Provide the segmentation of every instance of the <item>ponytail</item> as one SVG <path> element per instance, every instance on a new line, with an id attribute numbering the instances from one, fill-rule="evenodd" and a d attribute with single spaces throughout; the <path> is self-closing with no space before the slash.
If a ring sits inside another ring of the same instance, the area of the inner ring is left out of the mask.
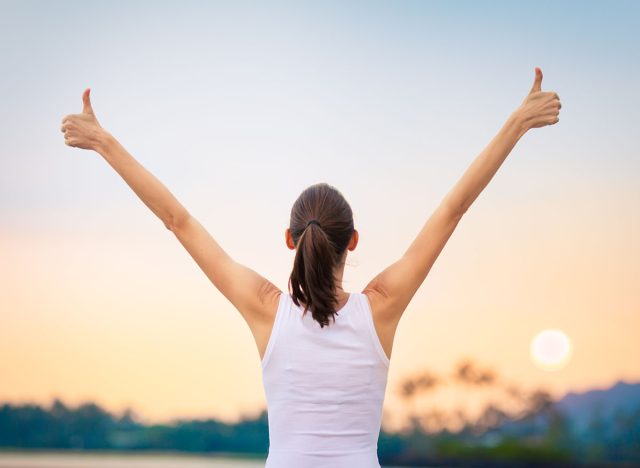
<path id="1" fill-rule="evenodd" d="M 329 324 L 329 317 L 335 322 L 335 312 L 337 304 L 335 280 L 333 275 L 337 262 L 337 257 L 334 247 L 324 231 L 316 223 L 310 223 L 304 230 L 299 240 L 292 273 L 290 279 L 293 301 L 298 307 L 302 301 L 305 305 L 304 314 L 310 309 L 314 320 L 318 321 L 322 327 Z"/>
<path id="2" fill-rule="evenodd" d="M 329 325 L 331 318 L 334 322 L 338 303 L 336 295 L 336 282 L 335 273 L 339 262 L 346 249 L 354 230 L 352 213 L 350 207 L 340 192 L 326 183 L 309 186 L 297 199 L 291 211 L 290 232 L 297 248 L 289 284 L 292 300 L 298 306 L 304 303 L 304 315 L 310 309 L 313 318 L 323 327 Z"/>

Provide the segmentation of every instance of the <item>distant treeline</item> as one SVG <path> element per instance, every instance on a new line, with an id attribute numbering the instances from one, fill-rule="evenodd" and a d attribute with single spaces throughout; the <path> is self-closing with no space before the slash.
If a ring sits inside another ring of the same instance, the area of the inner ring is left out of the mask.
<path id="1" fill-rule="evenodd" d="M 94 403 L 85 403 L 73 408 L 56 399 L 49 408 L 31 404 L 19 405 L 3 404 L 0 408 L 0 447 L 68 449 L 171 450 L 193 452 L 233 452 L 262 454 L 268 451 L 268 431 L 266 411 L 255 419 L 246 419 L 234 424 L 225 423 L 214 419 L 177 421 L 169 424 L 146 425 L 137 421 L 132 411 L 128 410 L 120 416 L 114 415 Z"/>
<path id="2" fill-rule="evenodd" d="M 87 403 L 71 408 L 58 399 L 48 408 L 30 404 L 22 405 L 3 404 L 0 408 L 0 447 L 18 449 L 106 449 L 134 451 L 154 450 L 208 453 L 237 453 L 252 457 L 266 457 L 268 449 L 268 427 L 266 410 L 254 419 L 246 419 L 234 424 L 224 423 L 214 419 L 177 421 L 170 424 L 145 425 L 136 421 L 130 411 L 117 417 L 93 403 Z M 530 415 L 517 423 L 511 422 L 480 434 L 471 426 L 454 433 L 444 430 L 434 433 L 427 433 L 417 424 L 402 433 L 381 433 L 379 441 L 379 457 L 382 464 L 399 464 L 413 466 L 448 464 L 505 466 L 546 464 L 573 466 L 579 463 L 596 462 L 640 462 L 640 410 L 623 421 L 626 432 L 615 441 L 607 440 L 601 432 L 599 440 L 577 439 L 569 432 L 567 422 L 561 415 L 546 408 L 535 415 Z M 603 432 L 603 426 L 594 429 Z"/>
<path id="3" fill-rule="evenodd" d="M 596 464 L 609 466 L 616 463 L 640 466 L 640 384 L 620 383 L 610 389 L 569 396 L 558 402 L 553 402 L 546 392 L 539 390 L 526 392 L 509 385 L 494 372 L 467 362 L 458 367 L 449 381 L 463 383 L 470 392 L 476 387 L 489 388 L 503 392 L 502 403 L 507 403 L 507 395 L 521 403 L 519 411 L 510 412 L 494 403 L 487 404 L 482 414 L 471 422 L 460 410 L 451 415 L 439 411 L 411 415 L 409 424 L 399 433 L 381 432 L 378 444 L 379 459 L 382 465 L 429 466 L 445 465 L 484 466 L 570 466 Z M 236 423 L 227 423 L 213 419 L 179 420 L 164 424 L 143 424 L 130 409 L 119 415 L 112 414 L 93 402 L 71 407 L 56 398 L 49 407 L 32 404 L 0 404 L 0 449 L 60 449 L 138 451 L 174 451 L 208 453 L 234 453 L 245 456 L 265 458 L 269 446 L 267 411 L 254 418 L 246 418 Z M 405 380 L 401 386 L 401 391 L 408 404 L 421 396 L 429 398 L 430 392 L 447 383 L 444 378 L 427 371 Z M 454 432 L 446 428 L 453 416 L 462 428 Z"/>

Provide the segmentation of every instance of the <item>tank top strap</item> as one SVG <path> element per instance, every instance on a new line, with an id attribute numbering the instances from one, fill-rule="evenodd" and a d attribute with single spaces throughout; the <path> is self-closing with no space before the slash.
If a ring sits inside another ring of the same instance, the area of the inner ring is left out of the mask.
<path id="1" fill-rule="evenodd" d="M 274 321 L 270 335 L 261 364 L 262 369 L 265 368 L 271 356 L 282 322 L 290 311 L 291 299 L 287 292 L 282 292 L 280 295 L 278 307 L 275 314 Z"/>
<path id="2" fill-rule="evenodd" d="M 351 293 L 356 296 L 358 308 L 365 326 L 369 333 L 373 347 L 374 347 L 383 364 L 388 368 L 390 364 L 390 361 L 383 348 L 374 325 L 372 309 L 368 297 L 365 293 Z"/>

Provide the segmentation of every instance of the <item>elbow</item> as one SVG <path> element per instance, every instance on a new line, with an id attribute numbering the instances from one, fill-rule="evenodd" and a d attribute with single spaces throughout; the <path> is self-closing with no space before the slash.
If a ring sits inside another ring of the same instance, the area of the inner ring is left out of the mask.
<path id="1" fill-rule="evenodd" d="M 174 233 L 178 232 L 180 230 L 184 227 L 190 218 L 190 214 L 185 210 L 183 210 L 178 213 L 172 214 L 166 219 L 163 222 L 166 228 Z"/>
<path id="2" fill-rule="evenodd" d="M 461 205 L 454 214 L 455 215 L 457 219 L 461 219 L 467 211 L 469 207 L 469 205 Z"/>
<path id="3" fill-rule="evenodd" d="M 450 203 L 452 202 L 446 204 L 447 209 L 451 217 L 458 220 L 461 219 L 468 209 L 468 205 L 465 203 L 459 202 L 461 203 Z"/>
<path id="4" fill-rule="evenodd" d="M 446 196 L 442 202 L 442 204 L 446 209 L 447 212 L 453 217 L 458 219 L 462 217 L 466 212 L 469 208 L 470 204 L 467 198 L 456 193 L 451 193 Z"/>

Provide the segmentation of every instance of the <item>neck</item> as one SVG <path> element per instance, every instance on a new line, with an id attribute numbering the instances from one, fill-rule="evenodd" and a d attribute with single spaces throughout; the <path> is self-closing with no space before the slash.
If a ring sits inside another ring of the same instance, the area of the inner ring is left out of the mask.
<path id="1" fill-rule="evenodd" d="M 337 267 L 335 271 L 335 277 L 336 291 L 338 298 L 342 297 L 344 295 L 344 291 L 342 283 L 343 283 L 343 278 L 345 266 L 345 258 Z"/>

